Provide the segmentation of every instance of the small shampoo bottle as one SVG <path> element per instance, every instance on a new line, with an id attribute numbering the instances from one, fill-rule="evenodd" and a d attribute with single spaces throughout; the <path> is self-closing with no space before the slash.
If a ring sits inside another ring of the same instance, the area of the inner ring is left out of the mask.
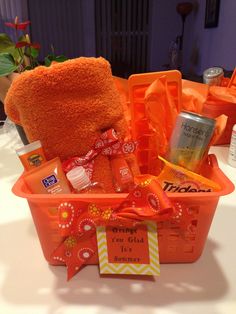
<path id="1" fill-rule="evenodd" d="M 95 182 L 91 182 L 91 181 L 85 170 L 83 166 L 78 166 L 69 171 L 66 175 L 67 178 L 71 184 L 74 189 L 75 194 L 76 193 L 105 193 L 104 189 L 101 183 Z"/>

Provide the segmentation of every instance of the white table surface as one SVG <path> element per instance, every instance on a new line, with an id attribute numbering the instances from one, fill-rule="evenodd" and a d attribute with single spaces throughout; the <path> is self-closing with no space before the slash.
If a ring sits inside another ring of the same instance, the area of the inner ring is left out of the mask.
<path id="1" fill-rule="evenodd" d="M 57 267 L 49 266 L 44 259 L 26 200 L 14 196 L 11 191 L 11 187 L 23 170 L 14 150 L 20 140 L 14 130 L 4 134 L 0 129 L 0 174 L 0 300 L 0 313 L 35 314 L 71 314 L 75 313 L 112 314 L 200 314 L 236 314 L 236 192 L 221 198 L 210 230 L 203 254 L 198 261 L 192 264 L 175 264 L 161 265 L 161 276 L 155 278 L 137 277 L 133 279 L 108 277 L 100 278 L 97 266 L 87 266 L 68 282 L 66 280 L 66 270 L 64 266 Z M 215 147 L 210 150 L 217 155 L 219 164 L 227 176 L 236 184 L 236 169 L 229 166 L 226 162 L 228 147 Z"/>

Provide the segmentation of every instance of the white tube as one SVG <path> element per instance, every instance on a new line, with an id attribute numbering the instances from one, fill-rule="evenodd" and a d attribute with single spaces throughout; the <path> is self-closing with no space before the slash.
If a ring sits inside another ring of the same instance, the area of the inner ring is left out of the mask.
<path id="1" fill-rule="evenodd" d="M 229 149 L 228 160 L 229 165 L 233 167 L 236 167 L 236 123 L 233 127 L 232 132 L 230 145 Z"/>

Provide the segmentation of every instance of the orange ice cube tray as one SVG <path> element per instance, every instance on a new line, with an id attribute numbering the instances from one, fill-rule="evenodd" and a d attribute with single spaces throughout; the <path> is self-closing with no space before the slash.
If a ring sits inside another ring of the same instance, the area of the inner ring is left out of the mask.
<path id="1" fill-rule="evenodd" d="M 149 126 L 149 121 L 147 115 L 145 104 L 145 93 L 148 87 L 156 80 L 164 76 L 167 81 L 167 86 L 175 106 L 180 113 L 181 107 L 182 85 L 182 77 L 180 72 L 176 70 L 171 70 L 169 71 L 155 72 L 140 74 L 131 75 L 128 80 L 129 97 L 131 114 L 131 123 L 132 137 L 138 141 L 138 147 L 136 151 L 136 156 L 142 173 L 147 173 L 150 169 L 150 160 L 157 158 L 158 153 L 153 145 L 153 136 L 155 136 Z"/>

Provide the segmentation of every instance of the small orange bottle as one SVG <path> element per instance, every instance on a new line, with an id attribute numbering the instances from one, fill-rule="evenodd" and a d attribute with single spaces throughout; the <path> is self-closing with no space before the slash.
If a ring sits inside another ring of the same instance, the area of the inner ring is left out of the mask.
<path id="1" fill-rule="evenodd" d="M 111 163 L 111 168 L 113 176 L 113 181 L 114 187 L 116 192 L 129 192 L 132 187 L 134 186 L 134 179 L 126 160 L 125 160 L 123 156 L 121 155 L 122 156 L 117 156 L 111 157 L 110 161 Z"/>

